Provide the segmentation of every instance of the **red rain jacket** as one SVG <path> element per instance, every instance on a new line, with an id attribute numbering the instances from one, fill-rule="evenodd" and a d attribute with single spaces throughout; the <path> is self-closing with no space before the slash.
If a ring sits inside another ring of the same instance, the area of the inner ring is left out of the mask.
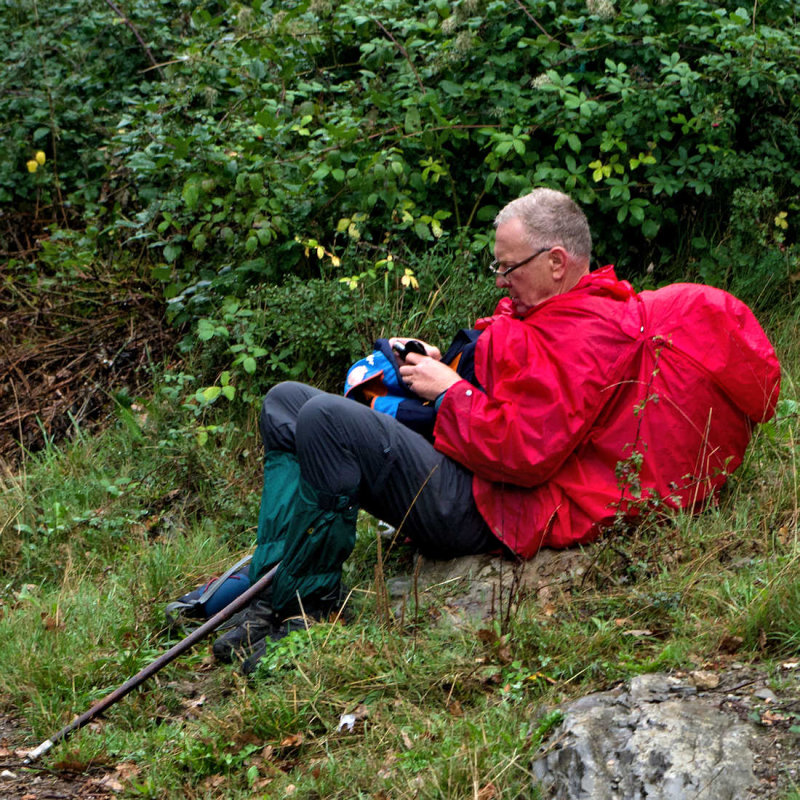
<path id="1" fill-rule="evenodd" d="M 708 286 L 681 283 L 637 294 L 628 282 L 618 280 L 610 266 L 584 276 L 572 290 L 539 303 L 523 318 L 512 317 L 509 299 L 501 300 L 493 317 L 477 322 L 483 330 L 477 344 L 474 369 L 484 392 L 462 380 L 445 392 L 435 426 L 435 448 L 473 471 L 473 494 L 479 510 L 497 537 L 522 557 L 532 557 L 541 546 L 562 547 L 591 540 L 620 513 L 629 518 L 663 504 L 672 508 L 694 508 L 713 495 L 740 464 L 754 425 L 772 417 L 780 388 L 780 368 L 773 349 L 750 309 L 730 294 Z"/>

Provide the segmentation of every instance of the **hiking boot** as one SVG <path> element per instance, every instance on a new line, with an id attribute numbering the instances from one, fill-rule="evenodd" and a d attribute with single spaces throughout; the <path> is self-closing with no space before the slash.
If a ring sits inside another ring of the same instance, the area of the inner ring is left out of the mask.
<path id="1" fill-rule="evenodd" d="M 225 663 L 231 663 L 235 658 L 246 659 L 257 643 L 270 635 L 279 622 L 271 607 L 269 598 L 258 597 L 234 617 L 234 627 L 216 639 L 212 647 L 213 654 L 218 661 Z"/>
<path id="2" fill-rule="evenodd" d="M 266 653 L 268 642 L 276 642 L 294 631 L 307 629 L 312 623 L 325 621 L 344 611 L 343 606 L 348 594 L 347 590 L 340 581 L 329 593 L 319 598 L 314 598 L 304 601 L 302 605 L 304 614 L 289 617 L 281 621 L 280 617 L 273 612 L 273 627 L 263 638 L 253 644 L 247 656 L 243 661 L 241 667 L 241 673 L 249 677 L 254 673 L 259 662 Z M 346 615 L 341 613 L 342 618 Z"/>
<path id="3" fill-rule="evenodd" d="M 247 658 L 243 660 L 240 670 L 242 674 L 249 677 L 254 673 L 259 662 L 265 656 L 269 642 L 276 642 L 283 638 L 293 631 L 304 630 L 310 625 L 321 620 L 317 620 L 309 617 L 293 617 L 275 625 L 272 631 L 262 639 L 254 644 Z"/>

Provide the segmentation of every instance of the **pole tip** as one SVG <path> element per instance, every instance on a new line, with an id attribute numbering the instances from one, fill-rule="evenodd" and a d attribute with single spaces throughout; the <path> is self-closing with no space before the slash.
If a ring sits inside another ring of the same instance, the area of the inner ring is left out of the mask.
<path id="1" fill-rule="evenodd" d="M 46 754 L 53 746 L 54 742 L 48 738 L 26 756 L 23 760 L 23 764 L 29 764 L 39 759 L 42 755 Z"/>

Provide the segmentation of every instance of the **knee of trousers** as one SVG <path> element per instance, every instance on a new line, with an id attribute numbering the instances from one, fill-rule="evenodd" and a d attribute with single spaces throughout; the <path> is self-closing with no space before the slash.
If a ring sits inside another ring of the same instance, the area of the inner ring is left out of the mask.
<path id="1" fill-rule="evenodd" d="M 297 435 L 299 447 L 301 441 L 309 444 L 318 443 L 323 439 L 327 440 L 329 445 L 340 443 L 346 447 L 348 443 L 346 441 L 349 423 L 354 413 L 363 409 L 351 400 L 337 395 L 329 394 L 322 394 L 312 398 L 304 404 L 297 417 Z M 336 440 L 331 443 L 330 439 Z"/>
<path id="2" fill-rule="evenodd" d="M 290 381 L 285 381 L 274 386 L 268 391 L 263 400 L 259 418 L 259 428 L 264 442 L 267 446 L 272 434 L 281 426 L 286 424 L 294 415 L 293 409 L 297 395 L 301 391 L 302 383 Z"/>

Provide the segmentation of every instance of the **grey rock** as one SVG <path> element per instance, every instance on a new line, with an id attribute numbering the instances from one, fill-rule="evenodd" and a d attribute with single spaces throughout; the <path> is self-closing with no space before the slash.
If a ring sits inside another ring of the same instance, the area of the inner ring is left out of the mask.
<path id="1" fill-rule="evenodd" d="M 413 588 L 413 582 L 411 578 L 403 576 L 391 578 L 386 580 L 386 586 L 389 597 L 393 599 L 401 598 L 410 594 Z"/>
<path id="2" fill-rule="evenodd" d="M 756 698 L 763 700 L 769 703 L 774 703 L 778 702 L 778 697 L 773 691 L 768 688 L 762 688 L 757 690 L 753 693 Z"/>
<path id="3" fill-rule="evenodd" d="M 546 604 L 573 587 L 584 574 L 591 558 L 581 549 L 555 550 L 543 548 L 530 561 L 518 562 L 492 555 L 469 556 L 443 561 L 438 561 L 422 558 L 417 577 L 417 590 L 421 601 L 435 597 L 458 614 L 473 619 L 497 617 L 511 606 L 512 611 L 521 594 L 534 595 L 540 604 Z"/>
<path id="4" fill-rule="evenodd" d="M 720 710 L 718 699 L 697 694 L 693 688 L 662 674 L 635 677 L 629 685 L 584 697 L 563 708 L 565 717 L 533 764 L 533 772 L 544 790 L 544 796 L 554 800 L 744 800 L 755 782 L 751 741 L 754 734 L 749 725 Z"/>

